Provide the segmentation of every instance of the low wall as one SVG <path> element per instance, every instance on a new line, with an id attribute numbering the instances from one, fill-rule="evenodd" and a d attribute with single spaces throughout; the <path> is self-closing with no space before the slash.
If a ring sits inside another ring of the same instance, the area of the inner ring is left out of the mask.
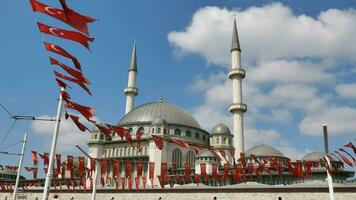
<path id="1" fill-rule="evenodd" d="M 98 190 L 96 199 L 101 200 L 158 200 L 161 196 L 161 200 L 214 200 L 214 196 L 218 200 L 246 199 L 249 200 L 259 200 L 263 199 L 272 200 L 296 200 L 294 199 L 308 200 L 329 199 L 328 188 L 223 188 L 217 189 L 172 189 L 157 190 L 157 189 L 133 191 Z M 56 199 L 55 196 L 59 199 L 68 200 L 86 200 L 91 199 L 91 193 L 89 192 L 78 191 L 74 193 L 70 192 L 51 191 L 50 199 Z M 356 187 L 345 187 L 343 188 L 335 188 L 335 199 L 343 200 L 346 199 L 356 199 Z M 28 191 L 19 195 L 17 199 L 36 200 L 36 199 L 41 200 L 42 194 L 42 190 L 28 190 Z M 0 192 L 0 200 L 11 200 L 12 194 Z"/>

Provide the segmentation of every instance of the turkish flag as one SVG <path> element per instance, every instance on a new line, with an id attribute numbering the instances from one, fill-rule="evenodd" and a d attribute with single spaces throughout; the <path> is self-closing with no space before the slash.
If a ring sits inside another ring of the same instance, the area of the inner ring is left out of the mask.
<path id="1" fill-rule="evenodd" d="M 91 172 L 95 171 L 96 166 L 96 162 L 95 158 L 90 158 L 90 170 Z"/>
<path id="2" fill-rule="evenodd" d="M 69 74 L 73 76 L 75 79 L 79 80 L 84 83 L 88 84 L 91 82 L 83 76 L 82 72 L 67 66 L 66 65 L 51 57 L 50 58 L 49 56 L 51 65 L 55 65 L 59 66 Z"/>
<path id="3" fill-rule="evenodd" d="M 65 14 L 63 11 L 63 10 L 56 8 L 50 6 L 42 3 L 38 1 L 34 0 L 30 0 L 30 3 L 34 12 L 39 12 L 48 15 L 61 21 L 66 22 L 67 19 Z"/>
<path id="4" fill-rule="evenodd" d="M 136 134 L 136 139 L 139 140 L 140 140 L 142 136 L 144 133 L 141 131 L 137 131 Z"/>
<path id="5" fill-rule="evenodd" d="M 78 169 L 79 177 L 79 182 L 80 184 L 78 185 L 83 185 L 83 175 L 85 168 L 85 162 L 84 157 L 78 157 L 79 163 Z"/>
<path id="6" fill-rule="evenodd" d="M 218 168 L 218 164 L 217 163 L 213 163 L 212 166 L 212 176 L 216 179 L 214 180 L 218 180 L 218 171 L 217 173 Z"/>
<path id="7" fill-rule="evenodd" d="M 85 126 L 81 123 L 79 121 L 79 117 L 77 116 L 72 115 L 68 114 L 68 115 L 72 120 L 78 128 L 80 131 L 85 132 L 86 130 L 90 132 L 90 130 Z"/>
<path id="8" fill-rule="evenodd" d="M 44 155 L 40 154 L 39 154 L 41 158 L 42 158 L 44 162 L 44 166 L 48 166 L 49 164 L 49 154 L 47 153 L 42 154 Z"/>
<path id="9" fill-rule="evenodd" d="M 125 177 L 121 177 L 121 180 L 122 190 L 126 189 L 125 188 L 125 183 L 126 185 L 125 181 Z"/>
<path id="10" fill-rule="evenodd" d="M 107 160 L 103 159 L 105 160 L 101 160 L 101 178 L 103 179 L 105 177 L 107 170 Z"/>
<path id="11" fill-rule="evenodd" d="M 334 152 L 339 155 L 344 162 L 345 163 L 349 165 L 351 168 L 353 165 L 353 164 L 348 158 L 347 159 L 344 155 L 340 154 L 337 150 L 335 151 Z"/>
<path id="12" fill-rule="evenodd" d="M 87 23 L 91 23 L 96 21 L 96 19 L 86 16 L 80 14 L 69 8 L 65 1 L 66 0 L 60 0 L 60 2 L 62 6 L 64 11 L 67 18 L 67 22 L 65 22 L 74 28 L 88 35 L 89 35 L 89 33 Z"/>
<path id="13" fill-rule="evenodd" d="M 159 136 L 152 135 L 152 137 L 155 143 L 157 148 L 161 150 L 163 149 L 163 138 Z"/>
<path id="14" fill-rule="evenodd" d="M 57 85 L 60 87 L 62 87 L 66 89 L 68 88 L 66 87 L 71 88 L 71 87 L 66 84 L 66 83 L 61 80 L 57 78 L 56 79 Z"/>
<path id="15" fill-rule="evenodd" d="M 54 73 L 56 77 L 67 80 L 67 81 L 71 81 L 71 82 L 75 83 L 85 90 L 88 94 L 92 96 L 92 94 L 87 86 L 81 81 L 77 79 L 70 77 L 69 77 L 58 72 L 54 70 Z"/>
<path id="16" fill-rule="evenodd" d="M 164 185 L 163 178 L 162 176 L 157 176 L 158 179 L 160 184 L 161 188 L 164 189 Z"/>
<path id="17" fill-rule="evenodd" d="M 118 178 L 119 174 L 120 165 L 120 161 L 115 159 L 112 161 L 113 169 L 113 176 L 115 179 Z"/>
<path id="18" fill-rule="evenodd" d="M 95 110 L 89 107 L 81 105 L 72 101 L 71 101 L 64 107 L 71 109 L 73 109 L 79 112 L 89 121 L 91 121 L 90 118 L 92 118 L 95 112 Z"/>
<path id="19" fill-rule="evenodd" d="M 153 162 L 149 162 L 149 178 L 151 181 L 152 183 L 154 178 L 154 173 L 155 163 Z M 153 187 L 153 184 L 152 185 Z"/>
<path id="20" fill-rule="evenodd" d="M 167 169 L 167 163 L 161 163 L 161 177 L 165 180 L 169 179 L 168 178 Z"/>
<path id="21" fill-rule="evenodd" d="M 115 179 L 114 177 L 115 185 L 116 190 L 118 190 L 119 185 L 119 181 L 117 176 Z"/>
<path id="22" fill-rule="evenodd" d="M 224 183 L 226 183 L 228 175 L 229 175 L 229 166 L 231 166 L 227 163 L 224 164 L 224 168 L 223 175 L 222 174 Z"/>
<path id="23" fill-rule="evenodd" d="M 128 130 L 119 126 L 115 126 L 109 125 L 107 123 L 107 126 L 120 136 L 122 140 L 125 136 L 125 134 L 126 132 Z"/>
<path id="24" fill-rule="evenodd" d="M 349 156 L 350 157 L 351 157 L 354 163 L 355 164 L 356 164 L 356 160 L 350 153 L 346 151 L 342 148 L 339 148 L 339 150 L 343 152 Z"/>
<path id="25" fill-rule="evenodd" d="M 143 188 L 146 189 L 146 187 L 147 177 L 143 176 L 142 179 L 143 184 Z"/>
<path id="26" fill-rule="evenodd" d="M 125 160 L 125 177 L 129 177 L 127 178 L 131 179 L 132 171 L 132 160 Z"/>
<path id="27" fill-rule="evenodd" d="M 73 160 L 73 156 L 71 155 L 67 155 L 67 170 L 69 170 L 71 179 L 75 178 L 74 177 L 74 171 Z"/>
<path id="28" fill-rule="evenodd" d="M 186 183 L 190 183 L 190 163 L 185 163 L 185 173 L 184 171 L 185 175 L 185 179 Z"/>
<path id="29" fill-rule="evenodd" d="M 352 144 L 354 143 L 350 142 L 347 144 L 343 146 L 348 147 L 352 149 L 355 155 L 356 153 L 356 147 Z"/>
<path id="30" fill-rule="evenodd" d="M 185 141 L 172 138 L 169 138 L 170 142 L 177 144 L 177 145 L 182 147 L 185 148 L 190 148 L 189 144 L 187 144 L 189 143 Z"/>
<path id="31" fill-rule="evenodd" d="M 55 53 L 64 57 L 68 58 L 72 60 L 76 68 L 81 71 L 81 65 L 77 59 L 77 58 L 72 55 L 65 50 L 61 47 L 58 45 L 47 42 L 44 42 L 46 49 L 51 52 Z"/>
<path id="32" fill-rule="evenodd" d="M 89 49 L 89 45 L 88 42 L 93 42 L 94 40 L 94 38 L 90 38 L 78 32 L 66 30 L 49 26 L 40 22 L 37 22 L 40 32 L 51 35 L 61 38 L 74 41 L 79 43 L 81 44 L 88 49 Z"/>
<path id="33" fill-rule="evenodd" d="M 57 174 L 60 174 L 61 172 L 61 154 L 56 154 L 56 164 L 57 168 L 56 166 L 57 172 Z M 64 174 L 61 175 L 64 176 Z"/>
<path id="34" fill-rule="evenodd" d="M 143 161 L 142 160 L 138 160 L 137 163 L 137 177 L 141 177 L 142 176 L 143 168 Z"/>
<path id="35" fill-rule="evenodd" d="M 70 100 L 70 95 L 65 91 L 60 91 L 61 93 L 61 95 L 63 99 L 65 102 L 69 102 Z"/>
<path id="36" fill-rule="evenodd" d="M 208 174 L 206 172 L 206 163 L 200 163 L 201 174 L 204 175 Z"/>
<path id="37" fill-rule="evenodd" d="M 106 127 L 104 124 L 94 123 L 95 126 L 105 135 L 110 138 L 111 136 L 111 132 L 110 128 Z"/>
<path id="38" fill-rule="evenodd" d="M 32 151 L 32 159 L 35 167 L 36 165 L 37 167 L 38 163 L 37 151 Z"/>
<path id="39" fill-rule="evenodd" d="M 128 143 L 132 144 L 132 138 L 130 133 L 127 129 L 125 132 L 125 137 Z"/>
<path id="40" fill-rule="evenodd" d="M 131 191 L 132 189 L 132 178 L 130 177 L 128 177 L 128 190 Z"/>
<path id="41" fill-rule="evenodd" d="M 199 186 L 200 180 L 200 176 L 198 174 L 194 174 L 195 184 L 196 182 L 197 186 Z"/>
<path id="42" fill-rule="evenodd" d="M 138 191 L 139 183 L 139 177 L 135 177 L 135 183 L 136 191 Z"/>

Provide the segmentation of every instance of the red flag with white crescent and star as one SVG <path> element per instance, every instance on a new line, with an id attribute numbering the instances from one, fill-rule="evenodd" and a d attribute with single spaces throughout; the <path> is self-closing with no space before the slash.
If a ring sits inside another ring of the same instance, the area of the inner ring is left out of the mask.
<path id="1" fill-rule="evenodd" d="M 96 19 L 86 16 L 80 14 L 69 8 L 65 1 L 66 0 L 60 0 L 60 2 L 62 6 L 66 16 L 68 20 L 66 22 L 74 28 L 88 35 L 89 35 L 89 33 L 87 23 L 91 23 L 96 21 Z"/>
<path id="2" fill-rule="evenodd" d="M 138 160 L 137 163 L 137 177 L 141 177 L 142 176 L 143 168 L 143 161 L 142 160 Z"/>
<path id="3" fill-rule="evenodd" d="M 92 118 L 94 116 L 95 110 L 89 107 L 81 105 L 72 101 L 66 103 L 69 103 L 64 107 L 71 109 L 73 109 L 77 111 L 83 115 L 88 121 L 92 121 L 89 119 Z"/>
<path id="4" fill-rule="evenodd" d="M 61 38 L 77 42 L 84 46 L 85 47 L 89 50 L 89 43 L 87 42 L 93 42 L 94 40 L 94 38 L 90 38 L 78 32 L 66 30 L 49 26 L 40 22 L 37 22 L 40 32 L 51 35 Z"/>
<path id="5" fill-rule="evenodd" d="M 348 147 L 352 149 L 354 154 L 356 154 L 356 148 L 353 144 L 352 142 L 347 143 L 349 144 L 344 145 L 344 147 Z"/>
<path id="6" fill-rule="evenodd" d="M 57 85 L 60 87 L 62 87 L 66 89 L 67 87 L 70 88 L 72 88 L 70 86 L 58 78 L 56 78 Z"/>
<path id="7" fill-rule="evenodd" d="M 151 184 L 153 188 L 154 171 L 155 165 L 155 163 L 154 162 L 149 162 L 149 179 L 151 180 Z"/>
<path id="8" fill-rule="evenodd" d="M 105 160 L 101 160 L 101 178 L 104 178 L 106 174 L 107 170 L 107 160 L 103 159 Z"/>
<path id="9" fill-rule="evenodd" d="M 64 57 L 68 58 L 72 60 L 76 68 L 81 71 L 81 65 L 77 59 L 77 58 L 72 55 L 65 50 L 61 47 L 58 45 L 47 42 L 44 42 L 46 49 L 51 52 L 55 53 Z"/>
<path id="10" fill-rule="evenodd" d="M 119 175 L 120 163 L 120 161 L 115 159 L 112 161 L 113 169 L 113 175 L 114 179 L 117 179 Z"/>
<path id="11" fill-rule="evenodd" d="M 48 166 L 49 164 L 49 154 L 47 153 L 42 154 L 44 155 L 40 154 L 39 154 L 41 158 L 42 158 L 44 162 L 44 166 Z"/>
<path id="12" fill-rule="evenodd" d="M 55 65 L 59 66 L 69 74 L 78 80 L 79 80 L 84 83 L 89 84 L 90 84 L 90 81 L 83 76 L 82 72 L 67 66 L 66 65 L 51 57 L 50 58 L 49 56 L 51 65 Z"/>
<path id="13" fill-rule="evenodd" d="M 74 177 L 74 171 L 73 160 L 73 156 L 71 155 L 67 155 L 67 169 L 69 170 L 70 174 L 70 178 L 73 179 Z"/>
<path id="14" fill-rule="evenodd" d="M 35 167 L 36 165 L 37 167 L 38 163 L 37 151 L 32 151 L 32 159 Z"/>
<path id="15" fill-rule="evenodd" d="M 86 131 L 91 132 L 87 127 L 80 122 L 79 123 L 79 118 L 80 117 L 69 114 L 67 114 L 72 120 L 77 127 L 80 131 L 84 132 Z"/>
<path id="16" fill-rule="evenodd" d="M 79 163 L 78 170 L 79 185 L 83 185 L 83 175 L 85 168 L 85 159 L 84 157 L 80 157 L 79 155 L 78 159 Z"/>
<path id="17" fill-rule="evenodd" d="M 185 163 L 185 172 L 184 170 L 185 179 L 186 183 L 190 183 L 190 163 Z"/>
<path id="18" fill-rule="evenodd" d="M 57 154 L 55 155 L 56 159 L 56 166 L 57 174 L 61 174 L 61 154 Z M 62 176 L 64 176 L 63 174 Z"/>
<path id="19" fill-rule="evenodd" d="M 132 173 L 132 160 L 125 160 L 125 177 L 129 177 L 127 178 L 131 179 Z"/>
<path id="20" fill-rule="evenodd" d="M 30 3 L 34 12 L 39 12 L 45 14 L 61 21 L 66 22 L 67 20 L 67 18 L 63 10 L 49 6 L 50 5 L 47 5 L 35 0 L 30 0 Z"/>
<path id="21" fill-rule="evenodd" d="M 160 150 L 162 150 L 164 145 L 163 144 L 163 138 L 159 136 L 152 135 L 152 137 L 155 143 L 157 148 Z"/>
<path id="22" fill-rule="evenodd" d="M 58 72 L 54 70 L 53 70 L 56 77 L 67 80 L 67 81 L 71 81 L 71 82 L 75 83 L 85 90 L 88 94 L 92 96 L 92 94 L 88 87 L 81 81 L 77 79 L 70 77 L 69 77 Z"/>

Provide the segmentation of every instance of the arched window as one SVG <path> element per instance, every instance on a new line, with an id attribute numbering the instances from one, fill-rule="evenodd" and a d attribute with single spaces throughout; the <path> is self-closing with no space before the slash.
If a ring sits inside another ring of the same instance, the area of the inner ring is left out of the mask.
<path id="1" fill-rule="evenodd" d="M 154 128 L 152 128 L 152 132 L 150 133 L 154 133 Z"/>
<path id="2" fill-rule="evenodd" d="M 223 141 L 222 142 L 223 144 L 227 144 L 227 138 L 225 137 L 223 137 Z"/>
<path id="3" fill-rule="evenodd" d="M 188 163 L 190 163 L 190 166 L 194 166 L 195 160 L 195 155 L 194 151 L 190 150 L 187 152 L 186 161 Z"/>
<path id="4" fill-rule="evenodd" d="M 204 134 L 202 137 L 203 138 L 203 142 L 206 142 L 206 138 Z"/>
<path id="5" fill-rule="evenodd" d="M 161 128 L 157 128 L 157 133 L 161 133 Z"/>
<path id="6" fill-rule="evenodd" d="M 181 149 L 180 151 L 177 147 L 176 150 L 175 148 L 172 154 L 172 163 L 176 163 L 177 168 L 181 168 L 182 166 L 182 154 Z"/>
<path id="7" fill-rule="evenodd" d="M 145 129 L 142 127 L 140 127 L 137 132 L 140 132 L 145 133 Z"/>
<path id="8" fill-rule="evenodd" d="M 216 144 L 219 144 L 219 138 L 217 136 L 216 140 Z"/>
<path id="9" fill-rule="evenodd" d="M 97 133 L 94 134 L 94 139 L 97 139 Z"/>
<path id="10" fill-rule="evenodd" d="M 164 132 L 162 133 L 167 134 L 167 130 L 168 129 L 164 128 Z"/>
<path id="11" fill-rule="evenodd" d="M 178 136 L 181 136 L 181 132 L 180 129 L 175 129 L 174 134 Z"/>
<path id="12" fill-rule="evenodd" d="M 191 137 L 191 133 L 188 129 L 185 134 L 186 137 Z"/>
<path id="13" fill-rule="evenodd" d="M 102 134 L 100 134 L 100 140 L 103 140 L 104 139 L 104 135 Z"/>
<path id="14" fill-rule="evenodd" d="M 120 156 L 122 156 L 123 149 L 121 147 L 120 152 Z"/>
<path id="15" fill-rule="evenodd" d="M 195 137 L 196 139 L 200 139 L 200 137 L 199 133 L 195 133 Z"/>

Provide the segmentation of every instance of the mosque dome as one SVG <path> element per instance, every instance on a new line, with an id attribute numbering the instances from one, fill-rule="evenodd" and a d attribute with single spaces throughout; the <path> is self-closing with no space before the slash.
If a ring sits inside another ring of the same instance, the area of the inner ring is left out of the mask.
<path id="1" fill-rule="evenodd" d="M 166 126 L 167 125 L 167 121 L 161 117 L 158 117 L 152 120 L 152 125 L 162 125 Z"/>
<path id="2" fill-rule="evenodd" d="M 311 152 L 305 155 L 301 160 L 309 161 L 314 160 L 318 160 L 324 157 L 325 155 L 326 154 L 321 152 L 317 150 L 312 152 Z"/>
<path id="3" fill-rule="evenodd" d="M 262 157 L 266 156 L 279 157 L 286 157 L 281 152 L 273 147 L 267 145 L 261 144 L 263 145 L 258 145 L 253 147 L 246 151 L 246 157 L 250 157 L 251 154 L 253 154 L 257 157 L 262 156 Z"/>
<path id="4" fill-rule="evenodd" d="M 201 129 L 201 127 L 196 119 L 186 111 L 172 104 L 160 102 L 152 102 L 154 103 L 149 103 L 141 105 L 135 108 L 129 112 L 119 121 L 118 125 L 122 126 L 143 123 L 147 123 L 151 124 L 159 115 L 163 119 L 169 124 L 188 126 L 194 128 Z"/>
<path id="5" fill-rule="evenodd" d="M 217 134 L 224 134 L 231 135 L 230 129 L 225 125 L 221 123 L 217 124 L 212 130 L 211 133 L 212 135 Z"/>

